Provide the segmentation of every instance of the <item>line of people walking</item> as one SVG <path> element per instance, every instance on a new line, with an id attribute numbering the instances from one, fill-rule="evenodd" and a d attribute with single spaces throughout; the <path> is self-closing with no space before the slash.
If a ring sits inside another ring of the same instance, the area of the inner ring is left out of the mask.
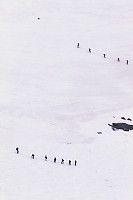
<path id="1" fill-rule="evenodd" d="M 53 160 L 54 162 L 55 164 L 57 162 L 57 158 L 55 156 Z M 19 148 L 17 146 L 16 151 L 16 153 L 19 154 Z M 48 159 L 47 155 L 46 154 L 44 158 L 46 162 Z M 35 159 L 35 154 L 32 154 L 31 157 L 33 159 Z M 74 163 L 75 167 L 77 165 L 77 161 L 75 159 Z M 68 163 L 70 166 L 72 164 L 71 160 L 69 160 Z M 62 159 L 61 162 L 61 164 L 64 164 L 64 159 Z"/>
<path id="2" fill-rule="evenodd" d="M 88 49 L 89 53 L 93 52 L 92 51 L 91 48 Z M 128 65 L 129 64 L 129 60 L 126 60 L 126 64 Z M 77 47 L 78 48 L 80 48 L 80 44 L 78 42 Z M 106 54 L 104 52 L 103 57 L 106 58 Z M 120 58 L 118 56 L 117 61 L 120 62 Z"/>

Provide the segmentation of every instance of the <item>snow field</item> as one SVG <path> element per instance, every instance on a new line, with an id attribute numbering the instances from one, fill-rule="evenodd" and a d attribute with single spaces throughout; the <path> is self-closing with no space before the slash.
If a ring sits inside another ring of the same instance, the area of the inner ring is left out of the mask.
<path id="1" fill-rule="evenodd" d="M 133 152 L 132 135 L 132 131 L 128 132 L 118 131 L 113 132 L 107 123 L 120 122 L 122 116 L 133 118 L 132 111 L 132 105 L 133 99 L 132 90 L 133 81 L 132 77 L 133 55 L 132 45 L 133 41 L 133 31 L 132 27 L 133 15 L 132 9 L 133 3 L 131 0 L 106 1 L 98 0 L 93 1 L 83 0 L 74 1 L 66 0 L 46 1 L 39 0 L 31 1 L 1 0 L 0 5 L 0 25 L 1 29 L 0 34 L 0 42 L 1 46 L 0 51 L 0 92 L 1 96 L 0 101 L 0 199 L 5 200 L 31 200 L 58 199 L 77 200 L 81 199 L 102 200 L 106 199 L 111 200 L 132 200 L 133 194 L 132 181 L 133 175 L 132 171 L 133 165 L 132 156 Z M 67 164 L 69 159 L 73 161 L 77 160 L 77 166 L 65 164 L 61 166 L 60 162 L 63 157 Z M 15 149 L 18 145 L 20 149 L 20 155 L 16 154 Z M 31 153 L 35 153 L 35 160 L 31 159 Z M 53 163 L 53 159 L 56 155 L 58 163 Z M 45 153 L 48 157 L 48 162 L 44 160 Z M 108 56 L 105 60 L 103 57 L 103 52 Z M 78 41 L 80 44 L 80 49 L 76 48 Z M 88 53 L 88 48 L 92 48 L 92 53 Z M 130 65 L 125 65 L 128 58 Z M 121 62 L 116 61 L 119 56 Z M 99 135 L 97 132 L 103 132 Z"/>

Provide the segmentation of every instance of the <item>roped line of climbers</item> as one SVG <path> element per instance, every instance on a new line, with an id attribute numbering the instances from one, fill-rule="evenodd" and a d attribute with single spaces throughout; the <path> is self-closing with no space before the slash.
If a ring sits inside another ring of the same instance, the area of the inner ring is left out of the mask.
<path id="1" fill-rule="evenodd" d="M 55 164 L 57 162 L 57 158 L 55 156 L 53 160 L 54 162 Z M 19 148 L 17 146 L 16 151 L 18 155 L 19 153 Z M 35 159 L 35 154 L 32 154 L 31 157 L 33 159 Z M 49 160 L 48 159 L 47 155 L 45 155 L 45 161 Z M 69 160 L 68 163 L 70 166 L 72 164 L 71 160 Z M 61 159 L 61 164 L 64 164 L 64 159 Z M 74 163 L 75 167 L 77 164 L 77 160 L 75 160 Z"/>
<path id="2" fill-rule="evenodd" d="M 88 49 L 89 53 L 93 52 L 92 51 L 91 48 Z M 129 60 L 126 60 L 126 64 L 128 65 L 129 64 Z M 78 48 L 80 48 L 80 44 L 78 42 L 77 47 Z M 103 57 L 106 58 L 106 54 L 104 52 Z M 117 61 L 120 62 L 120 58 L 118 56 Z"/>

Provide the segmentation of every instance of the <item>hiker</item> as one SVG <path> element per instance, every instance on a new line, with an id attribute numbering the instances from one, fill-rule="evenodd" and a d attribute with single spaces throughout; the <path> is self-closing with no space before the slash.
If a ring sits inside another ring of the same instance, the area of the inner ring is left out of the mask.
<path id="1" fill-rule="evenodd" d="M 45 155 L 45 161 L 47 161 L 47 155 Z"/>
<path id="2" fill-rule="evenodd" d="M 117 61 L 120 61 L 120 58 L 117 58 Z"/>
<path id="3" fill-rule="evenodd" d="M 91 53 L 91 49 L 89 47 L 88 51 Z"/>
<path id="4" fill-rule="evenodd" d="M 77 161 L 75 159 L 75 167 L 77 165 Z"/>
<path id="5" fill-rule="evenodd" d="M 34 159 L 35 155 L 33 153 L 31 157 Z"/>
<path id="6" fill-rule="evenodd" d="M 106 54 L 103 54 L 104 58 L 106 58 Z"/>
<path id="7" fill-rule="evenodd" d="M 55 156 L 54 161 L 56 164 L 56 158 Z"/>
<path id="8" fill-rule="evenodd" d="M 77 47 L 78 49 L 80 47 L 78 42 Z"/>
<path id="9" fill-rule="evenodd" d="M 19 154 L 19 148 L 18 147 L 16 148 L 17 154 Z"/>
<path id="10" fill-rule="evenodd" d="M 71 165 L 71 160 L 69 160 L 69 165 Z"/>
<path id="11" fill-rule="evenodd" d="M 127 60 L 126 64 L 128 64 L 129 61 Z"/>
<path id="12" fill-rule="evenodd" d="M 61 164 L 64 164 L 64 159 L 62 159 Z"/>

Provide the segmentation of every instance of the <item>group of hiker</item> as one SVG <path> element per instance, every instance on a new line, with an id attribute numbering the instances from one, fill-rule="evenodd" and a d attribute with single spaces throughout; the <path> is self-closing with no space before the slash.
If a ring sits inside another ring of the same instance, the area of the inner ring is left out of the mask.
<path id="1" fill-rule="evenodd" d="M 57 162 L 57 158 L 55 156 L 53 161 L 54 161 L 55 164 Z M 19 153 L 19 148 L 17 146 L 16 151 L 18 155 Z M 35 158 L 35 154 L 32 154 L 31 157 L 33 160 Z M 75 167 L 77 165 L 77 161 L 75 159 L 74 163 Z M 49 160 L 48 159 L 47 155 L 45 155 L 45 161 Z M 70 166 L 72 164 L 71 160 L 69 160 L 68 163 Z M 64 164 L 64 159 L 62 159 L 61 162 L 61 164 Z"/>
<path id="2" fill-rule="evenodd" d="M 78 48 L 80 48 L 80 44 L 78 42 L 77 47 Z M 118 56 L 117 61 L 120 62 L 120 58 Z M 106 54 L 105 53 L 103 54 L 104 58 L 106 58 Z M 127 59 L 126 62 L 127 66 L 129 62 Z M 91 54 L 91 48 L 90 48 L 88 50 Z"/>

